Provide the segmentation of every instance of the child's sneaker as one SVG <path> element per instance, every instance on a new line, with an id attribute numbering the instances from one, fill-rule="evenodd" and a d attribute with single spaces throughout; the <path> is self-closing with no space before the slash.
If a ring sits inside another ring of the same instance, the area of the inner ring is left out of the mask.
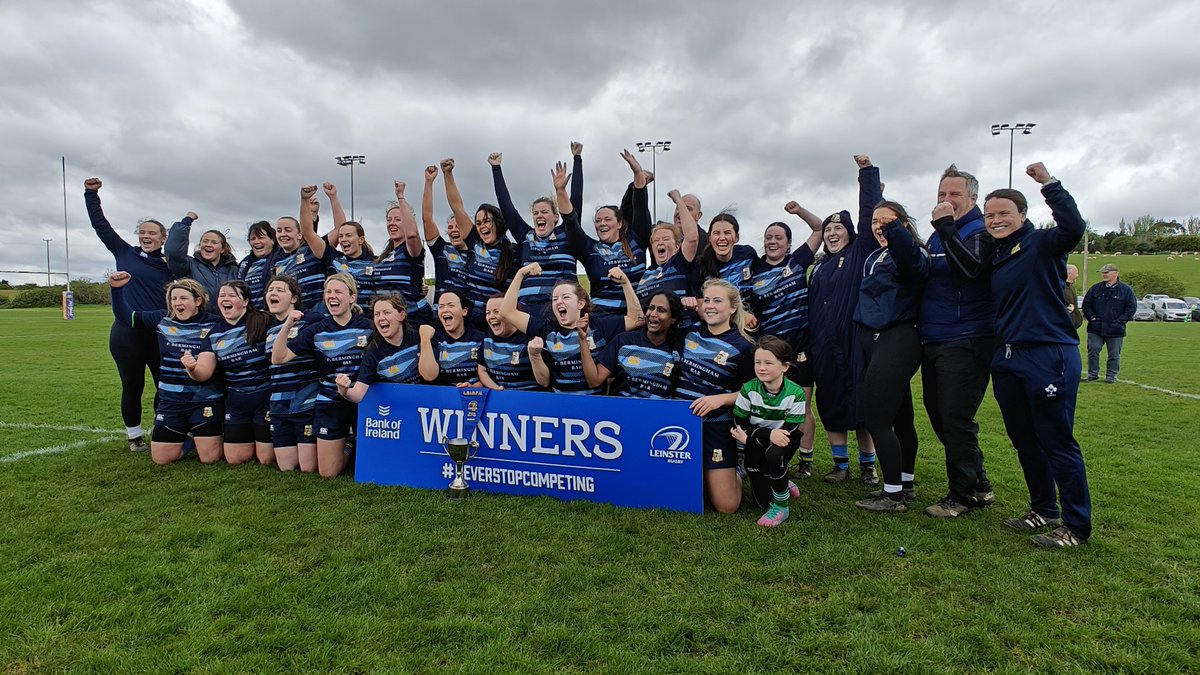
<path id="1" fill-rule="evenodd" d="M 781 508 L 773 503 L 766 513 L 757 521 L 757 525 L 765 527 L 777 527 L 789 518 L 789 510 L 786 508 Z"/>

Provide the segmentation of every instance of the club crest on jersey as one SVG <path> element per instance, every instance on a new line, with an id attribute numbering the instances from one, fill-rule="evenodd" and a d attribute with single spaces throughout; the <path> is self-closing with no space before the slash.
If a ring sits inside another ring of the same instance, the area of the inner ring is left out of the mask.
<path id="1" fill-rule="evenodd" d="M 742 270 L 742 280 L 749 280 L 751 277 L 751 271 L 749 267 L 747 267 Z"/>
<path id="2" fill-rule="evenodd" d="M 712 462 L 719 463 L 723 461 L 723 449 L 719 448 L 715 448 L 712 452 Z"/>
<path id="3" fill-rule="evenodd" d="M 808 361 L 808 358 L 805 352 L 802 351 L 797 354 L 796 361 L 798 363 L 804 363 Z"/>
<path id="4" fill-rule="evenodd" d="M 213 407 L 209 406 L 205 406 L 202 411 L 203 418 L 209 418 L 213 417 L 214 412 Z"/>
<path id="5" fill-rule="evenodd" d="M 385 262 L 394 262 L 395 258 L 395 253 L 394 250 L 388 257 Z"/>
<path id="6" fill-rule="evenodd" d="M 663 375 L 668 377 L 672 374 L 674 366 L 674 362 L 668 362 L 664 364 L 663 371 Z"/>
<path id="7" fill-rule="evenodd" d="M 367 346 L 367 339 L 368 339 L 366 335 L 359 335 L 356 340 L 356 346 L 361 348 Z"/>
<path id="8" fill-rule="evenodd" d="M 209 334 L 210 330 L 209 328 L 204 328 L 200 330 L 199 334 L 199 338 L 203 339 L 204 338 Z"/>
<path id="9" fill-rule="evenodd" d="M 781 274 L 782 277 L 790 277 L 793 273 L 793 272 L 790 266 L 785 266 L 782 271 Z"/>
<path id="10" fill-rule="evenodd" d="M 477 355 L 478 348 L 476 347 L 472 347 L 470 353 L 469 359 L 473 361 L 477 360 L 478 356 Z"/>
<path id="11" fill-rule="evenodd" d="M 288 339 L 292 339 L 296 338 L 298 334 L 299 328 L 293 325 L 290 329 L 287 335 Z"/>
<path id="12" fill-rule="evenodd" d="M 302 253 L 297 253 L 296 257 L 295 259 L 297 264 L 301 264 L 305 262 L 305 255 Z"/>
<path id="13" fill-rule="evenodd" d="M 719 365 L 726 365 L 730 354 L 723 350 L 717 353 L 714 357 L 713 361 Z"/>
<path id="14" fill-rule="evenodd" d="M 510 357 L 510 364 L 514 365 L 518 365 L 520 360 L 520 351 L 513 351 Z"/>
<path id="15" fill-rule="evenodd" d="M 364 274 L 368 276 L 372 276 L 374 272 L 374 267 L 372 266 L 366 266 L 364 269 Z"/>
<path id="16" fill-rule="evenodd" d="M 596 343 L 593 336 L 589 331 L 587 338 L 587 343 L 589 350 L 596 350 Z"/>

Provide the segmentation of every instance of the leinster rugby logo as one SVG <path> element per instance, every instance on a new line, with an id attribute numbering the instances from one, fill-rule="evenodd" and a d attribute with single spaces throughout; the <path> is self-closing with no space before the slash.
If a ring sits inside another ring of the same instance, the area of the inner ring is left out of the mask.
<path id="1" fill-rule="evenodd" d="M 673 464 L 678 464 L 691 459 L 691 453 L 687 450 L 690 443 L 690 435 L 687 430 L 679 426 L 669 426 L 658 430 L 650 439 L 650 456 L 654 458 L 662 458 Z"/>

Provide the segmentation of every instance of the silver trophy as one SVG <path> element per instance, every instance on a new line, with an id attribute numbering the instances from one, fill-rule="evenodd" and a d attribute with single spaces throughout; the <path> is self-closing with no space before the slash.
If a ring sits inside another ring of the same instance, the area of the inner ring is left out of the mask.
<path id="1" fill-rule="evenodd" d="M 469 486 L 464 477 L 464 469 L 466 462 L 475 457 L 478 451 L 479 445 L 477 441 L 460 438 L 449 439 L 444 436 L 441 440 L 442 447 L 455 465 L 455 477 L 448 487 L 447 498 L 458 500 L 466 498 L 469 494 Z"/>

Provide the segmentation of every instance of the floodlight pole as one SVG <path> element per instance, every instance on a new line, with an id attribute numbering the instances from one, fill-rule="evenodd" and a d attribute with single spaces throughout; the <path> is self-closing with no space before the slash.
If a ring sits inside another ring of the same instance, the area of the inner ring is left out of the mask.
<path id="1" fill-rule="evenodd" d="M 337 164 L 341 166 L 350 166 L 351 190 L 351 220 L 355 222 L 354 205 L 354 164 L 365 164 L 365 156 L 362 155 L 344 156 L 334 157 Z"/>
<path id="2" fill-rule="evenodd" d="M 658 223 L 657 212 L 657 191 L 658 177 L 656 169 L 656 158 L 658 154 L 664 153 L 670 150 L 672 141 L 668 140 L 652 142 L 651 141 L 635 143 L 639 153 L 647 152 L 651 152 L 652 160 L 652 173 L 654 176 L 653 201 L 654 199 L 653 216 L 654 222 Z"/>
<path id="3" fill-rule="evenodd" d="M 993 136 L 998 136 L 1002 132 L 1007 130 L 1010 134 L 1009 175 L 1009 182 L 1008 187 L 1012 189 L 1014 138 L 1015 132 L 1020 131 L 1025 135 L 1031 134 L 1035 123 L 1020 123 L 1014 124 L 1004 123 L 991 125 L 991 132 Z"/>

